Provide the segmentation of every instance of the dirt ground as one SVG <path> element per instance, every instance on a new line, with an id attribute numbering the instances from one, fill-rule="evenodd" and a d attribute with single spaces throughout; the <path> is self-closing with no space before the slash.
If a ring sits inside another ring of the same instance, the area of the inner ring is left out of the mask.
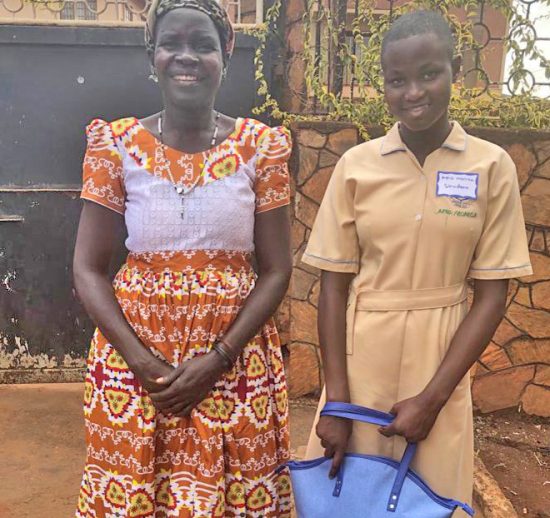
<path id="1" fill-rule="evenodd" d="M 0 518 L 68 518 L 74 516 L 85 451 L 82 405 L 83 384 L 51 384 L 47 385 L 0 385 L 0 504 Z"/>
<path id="2" fill-rule="evenodd" d="M 475 421 L 476 435 L 477 441 L 476 446 L 485 465 L 515 508 L 520 517 L 535 518 L 550 518 L 550 420 L 530 418 L 515 411 L 507 411 L 489 416 L 476 416 Z"/>
<path id="3" fill-rule="evenodd" d="M 51 384 L 47 385 L 0 385 L 0 518 L 71 518 L 74 513 L 85 453 L 82 409 L 83 384 Z M 518 507 L 521 517 L 525 506 L 528 517 L 548 517 L 550 487 L 543 482 L 550 478 L 547 472 L 549 436 L 550 431 L 545 424 L 534 421 L 524 422 L 505 415 L 476 420 L 483 460 Z M 301 457 L 304 452 L 315 411 L 315 400 L 301 399 L 291 403 L 291 446 L 294 457 Z M 547 466 L 538 466 L 539 461 Z M 483 518 L 479 512 L 476 517 Z"/>

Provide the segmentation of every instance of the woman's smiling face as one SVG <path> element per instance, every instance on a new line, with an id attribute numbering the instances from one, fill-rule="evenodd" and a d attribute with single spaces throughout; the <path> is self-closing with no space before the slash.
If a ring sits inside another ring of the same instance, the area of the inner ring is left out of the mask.
<path id="1" fill-rule="evenodd" d="M 384 77 L 385 98 L 391 113 L 407 128 L 412 131 L 422 131 L 428 129 L 447 114 L 451 94 L 452 82 L 460 66 L 460 58 L 450 59 L 448 46 L 435 33 L 426 33 L 393 41 L 388 44 L 382 57 L 382 65 Z"/>
<path id="2" fill-rule="evenodd" d="M 195 9 L 179 8 L 169 12 L 160 19 L 156 31 L 155 46 L 153 61 L 159 80 L 159 84 L 167 101 L 181 107 L 195 107 L 208 104 L 214 99 L 221 82 L 223 67 L 222 49 L 219 34 L 212 20 L 204 13 Z"/>

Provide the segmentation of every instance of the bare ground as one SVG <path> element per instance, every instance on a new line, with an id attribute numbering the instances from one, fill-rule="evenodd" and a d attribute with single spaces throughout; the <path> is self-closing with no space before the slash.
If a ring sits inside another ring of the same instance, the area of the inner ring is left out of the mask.
<path id="1" fill-rule="evenodd" d="M 85 452 L 82 407 L 83 384 L 69 384 L 27 385 L 0 385 L 0 506 L 0 518 L 71 518 L 74 514 Z M 550 432 L 547 423 L 521 418 L 512 413 L 476 419 L 476 427 L 479 438 L 480 453 L 486 465 L 499 482 L 522 516 L 537 518 L 548 517 L 550 490 L 548 468 L 548 451 Z M 315 400 L 306 398 L 291 402 L 291 446 L 295 457 L 303 456 L 315 412 Z"/>
<path id="2" fill-rule="evenodd" d="M 550 518 L 550 420 L 530 417 L 515 411 L 506 411 L 488 416 L 477 416 L 475 420 L 476 436 L 476 446 L 485 465 L 502 489 L 506 497 L 510 500 L 520 517 L 533 518 Z"/>

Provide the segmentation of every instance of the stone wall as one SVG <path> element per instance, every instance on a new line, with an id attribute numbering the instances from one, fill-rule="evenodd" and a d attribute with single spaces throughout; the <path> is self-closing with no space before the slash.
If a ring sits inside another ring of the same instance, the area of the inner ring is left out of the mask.
<path id="1" fill-rule="evenodd" d="M 471 128 L 469 132 L 502 146 L 509 152 L 517 166 L 534 275 L 511 282 L 506 316 L 478 364 L 473 377 L 473 393 L 475 406 L 484 413 L 511 407 L 519 407 L 529 414 L 550 416 L 550 133 Z M 322 384 L 316 318 L 319 284 L 319 272 L 300 261 L 320 203 L 336 162 L 347 149 L 359 142 L 359 136 L 354 127 L 347 124 L 320 122 L 302 122 L 292 126 L 295 148 L 291 164 L 293 175 L 294 210 L 292 226 L 292 242 L 294 257 L 294 273 L 289 294 L 282 308 L 280 322 L 283 329 L 283 340 L 289 351 L 289 384 L 292 397 L 318 392 Z M 372 130 L 372 137 L 380 135 L 380 130 Z"/>

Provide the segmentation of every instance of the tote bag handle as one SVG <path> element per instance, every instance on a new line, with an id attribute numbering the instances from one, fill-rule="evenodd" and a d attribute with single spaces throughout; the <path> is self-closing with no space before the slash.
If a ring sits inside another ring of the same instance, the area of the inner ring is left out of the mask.
<path id="1" fill-rule="evenodd" d="M 331 402 L 327 402 L 321 412 L 321 416 L 334 416 L 380 426 L 389 426 L 393 421 L 395 417 L 391 414 L 349 403 Z M 387 505 L 388 512 L 395 512 L 398 504 L 404 482 L 412 461 L 416 453 L 417 443 L 408 443 L 401 460 Z M 333 495 L 339 497 L 343 481 L 343 463 L 338 473 L 336 485 Z M 453 500 L 451 502 L 458 507 L 462 508 L 468 515 L 473 516 L 475 511 L 468 504 Z"/>
<path id="2" fill-rule="evenodd" d="M 394 415 L 361 406 L 348 403 L 332 402 L 327 402 L 321 412 L 321 416 L 333 416 L 362 422 L 380 426 L 388 426 L 394 421 Z M 406 476 L 416 452 L 417 443 L 408 443 L 399 465 L 399 467 L 387 504 L 387 510 L 391 512 L 395 512 Z M 339 496 L 343 482 L 343 463 L 338 474 L 335 489 L 333 493 L 334 496 Z"/>
<path id="3" fill-rule="evenodd" d="M 321 415 L 327 415 L 355 420 L 376 425 L 387 426 L 393 422 L 394 416 L 388 413 L 349 403 L 333 402 L 327 402 L 321 411 Z"/>

